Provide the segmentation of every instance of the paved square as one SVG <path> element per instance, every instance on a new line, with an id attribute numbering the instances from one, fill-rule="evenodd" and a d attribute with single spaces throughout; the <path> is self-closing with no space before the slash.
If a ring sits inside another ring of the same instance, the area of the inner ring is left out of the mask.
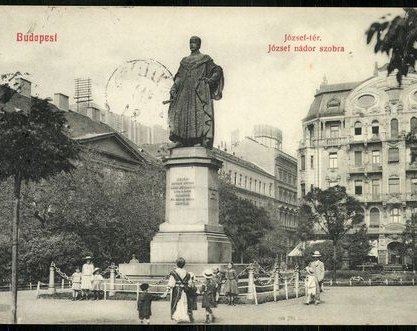
<path id="1" fill-rule="evenodd" d="M 242 305 L 234 306 L 220 305 L 215 311 L 218 324 L 417 324 L 417 287 L 396 287 L 341 287 L 327 288 L 322 297 L 324 302 L 317 306 L 307 306 L 302 303 L 304 298 L 292 299 L 287 301 L 271 302 L 258 305 Z M 18 317 L 19 323 L 25 323 L 42 324 L 46 323 L 85 324 L 138 324 L 135 301 L 79 301 L 35 299 L 35 291 L 25 291 L 19 293 Z M 165 301 L 153 302 L 152 308 L 153 314 L 151 324 L 172 324 L 169 315 L 169 303 Z M 0 296 L 0 323 L 8 323 L 10 294 L 3 292 Z M 199 310 L 195 313 L 196 322 L 201 323 L 205 320 L 204 312 L 199 302 Z"/>

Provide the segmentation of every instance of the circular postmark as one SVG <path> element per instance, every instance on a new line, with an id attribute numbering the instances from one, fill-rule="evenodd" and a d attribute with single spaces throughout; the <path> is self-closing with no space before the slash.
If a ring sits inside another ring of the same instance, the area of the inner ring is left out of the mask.
<path id="1" fill-rule="evenodd" d="M 132 117 L 141 124 L 149 126 L 156 125 L 167 127 L 167 107 L 162 106 L 162 102 L 169 97 L 169 91 L 173 82 L 173 76 L 167 67 L 158 61 L 151 59 L 139 59 L 127 61 L 114 70 L 107 82 L 105 94 L 106 100 L 106 108 L 114 113 L 128 117 Z"/>

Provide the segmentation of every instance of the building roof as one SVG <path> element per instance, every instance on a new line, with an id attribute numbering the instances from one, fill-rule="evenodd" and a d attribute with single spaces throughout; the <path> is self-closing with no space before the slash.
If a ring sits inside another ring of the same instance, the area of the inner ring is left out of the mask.
<path id="1" fill-rule="evenodd" d="M 331 116 L 344 115 L 345 103 L 346 98 L 351 91 L 363 82 L 349 82 L 351 83 L 327 84 L 322 84 L 316 92 L 313 102 L 310 107 L 309 111 L 307 115 L 302 121 L 307 121 L 316 118 Z"/>
<path id="2" fill-rule="evenodd" d="M 111 136 L 116 138 L 137 160 L 144 161 L 148 164 L 156 164 L 160 163 L 157 159 L 147 152 L 116 131 L 106 124 L 94 121 L 89 117 L 79 113 L 70 110 L 63 113 L 67 121 L 68 127 L 68 133 L 71 138 L 77 140 L 84 142 L 100 139 L 104 139 Z M 25 111 L 30 111 L 32 102 L 39 99 L 35 97 L 28 97 L 23 95 L 4 85 L 0 87 L 0 106 L 6 111 L 14 111 L 18 110 Z M 4 94 L 12 92 L 12 97 L 5 104 L 3 98 Z M 48 101 L 48 105 L 51 109 L 51 111 L 62 111 L 53 104 Z"/>
<path id="3" fill-rule="evenodd" d="M 220 149 L 213 147 L 212 151 L 214 155 L 218 156 L 219 158 L 223 158 L 233 163 L 238 164 L 244 167 L 248 168 L 261 174 L 270 177 L 275 177 L 260 167 L 251 162 L 245 160 L 229 153 Z"/>

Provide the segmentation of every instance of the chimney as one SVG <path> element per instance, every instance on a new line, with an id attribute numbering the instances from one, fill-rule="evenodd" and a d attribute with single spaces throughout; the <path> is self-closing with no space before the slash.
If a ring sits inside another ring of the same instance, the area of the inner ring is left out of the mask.
<path id="1" fill-rule="evenodd" d="M 29 98 L 31 98 L 31 82 L 21 77 L 17 77 L 15 81 L 16 82 L 15 85 L 17 90 L 20 94 Z"/>
<path id="2" fill-rule="evenodd" d="M 69 98 L 68 96 L 61 93 L 55 93 L 54 96 L 54 105 L 60 109 L 61 110 L 65 111 L 69 111 Z"/>

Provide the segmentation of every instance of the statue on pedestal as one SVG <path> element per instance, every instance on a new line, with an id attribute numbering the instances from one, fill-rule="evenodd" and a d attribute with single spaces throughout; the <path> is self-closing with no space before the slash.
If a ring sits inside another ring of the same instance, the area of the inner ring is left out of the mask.
<path id="1" fill-rule="evenodd" d="M 190 38 L 190 46 L 191 54 L 181 60 L 180 66 L 174 78 L 174 83 L 170 91 L 170 95 L 168 115 L 170 132 L 169 139 L 175 143 L 175 147 L 179 147 L 202 146 L 210 149 L 213 147 L 214 131 L 214 121 L 213 100 L 217 100 L 221 99 L 224 82 L 223 72 L 222 68 L 214 63 L 210 56 L 200 53 L 201 38 L 194 36 Z"/>

